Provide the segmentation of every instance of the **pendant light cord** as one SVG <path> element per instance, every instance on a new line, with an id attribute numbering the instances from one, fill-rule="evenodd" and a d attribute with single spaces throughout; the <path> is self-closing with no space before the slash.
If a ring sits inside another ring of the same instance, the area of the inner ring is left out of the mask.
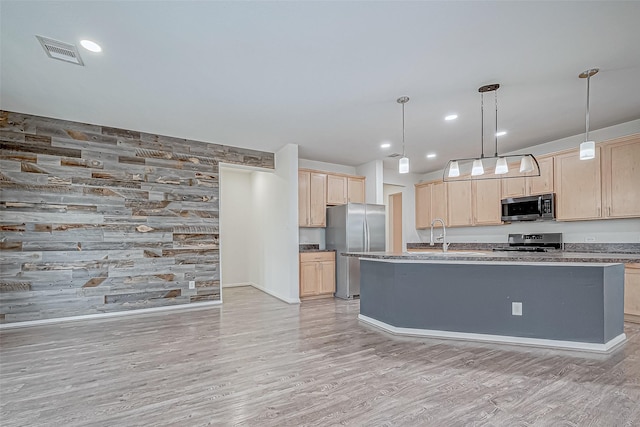
<path id="1" fill-rule="evenodd" d="M 481 155 L 480 159 L 484 158 L 483 148 L 484 144 L 484 108 L 483 104 L 484 98 L 484 92 L 481 92 Z"/>
<path id="2" fill-rule="evenodd" d="M 589 104 L 590 84 L 591 70 L 588 71 L 587 82 L 587 88 L 586 109 L 586 124 L 585 141 L 589 141 Z"/>
<path id="3" fill-rule="evenodd" d="M 405 107 L 405 103 L 402 103 L 402 147 L 403 149 L 402 156 L 405 157 L 405 113 L 404 111 Z"/>
<path id="4" fill-rule="evenodd" d="M 497 133 L 498 133 L 497 129 L 498 121 L 498 108 L 497 93 L 497 89 L 494 91 L 495 95 L 495 152 L 494 157 L 498 157 L 498 138 Z"/>

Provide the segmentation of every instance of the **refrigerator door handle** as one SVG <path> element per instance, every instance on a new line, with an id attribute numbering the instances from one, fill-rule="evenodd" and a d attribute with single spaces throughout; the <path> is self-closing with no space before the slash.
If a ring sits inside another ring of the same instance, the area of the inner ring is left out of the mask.
<path id="1" fill-rule="evenodd" d="M 363 251 L 366 252 L 367 252 L 367 247 L 368 243 L 367 238 L 367 228 L 366 219 L 363 223 Z"/>
<path id="2" fill-rule="evenodd" d="M 365 223 L 364 221 L 365 229 L 365 250 L 366 252 L 370 252 L 370 234 L 369 225 L 365 214 Z"/>

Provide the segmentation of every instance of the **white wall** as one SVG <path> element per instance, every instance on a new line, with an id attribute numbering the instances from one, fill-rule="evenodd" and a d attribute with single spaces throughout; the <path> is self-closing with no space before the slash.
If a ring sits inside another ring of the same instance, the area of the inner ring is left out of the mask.
<path id="1" fill-rule="evenodd" d="M 299 159 L 298 163 L 300 168 L 311 169 L 321 171 L 339 173 L 352 175 L 356 175 L 356 167 L 337 164 L 303 159 Z"/>
<path id="2" fill-rule="evenodd" d="M 298 256 L 299 248 L 298 225 L 298 145 L 288 144 L 275 153 L 276 167 L 274 172 L 255 172 L 251 174 L 252 186 L 252 222 L 251 233 L 255 242 L 248 248 L 254 263 L 250 265 L 250 279 L 256 287 L 289 303 L 299 302 L 299 265 Z"/>
<path id="3" fill-rule="evenodd" d="M 619 220 L 607 220 L 564 222 L 553 221 L 543 222 L 525 222 L 509 224 L 500 226 L 447 228 L 447 239 L 452 242 L 471 242 L 506 243 L 508 233 L 537 232 L 535 233 L 562 232 L 565 243 L 583 243 L 588 240 L 600 243 L 640 243 L 640 219 L 621 219 Z M 584 135 L 580 134 L 517 151 L 521 153 L 530 153 L 538 156 L 568 149 L 576 148 L 583 141 Z M 591 137 L 597 142 L 616 138 L 640 132 L 640 119 L 589 132 Z M 420 181 L 429 181 L 443 178 L 443 170 L 420 176 Z M 419 240 L 407 240 L 411 242 L 425 242 L 429 240 L 429 230 L 416 230 Z"/>
<path id="4" fill-rule="evenodd" d="M 392 245 L 390 238 L 390 229 L 391 227 L 389 209 L 389 196 L 393 194 L 401 193 L 405 187 L 396 185 L 388 184 L 383 184 L 383 200 L 385 207 L 385 212 L 386 218 L 385 222 L 386 242 L 386 250 L 389 251 Z"/>
<path id="5" fill-rule="evenodd" d="M 220 167 L 220 243 L 221 283 L 223 287 L 231 285 L 248 284 L 251 279 L 247 265 L 254 263 L 247 252 L 247 248 L 251 247 L 253 240 L 250 228 L 252 221 L 252 180 L 250 172 L 224 165 Z"/>
<path id="6" fill-rule="evenodd" d="M 308 228 L 299 228 L 299 244 L 318 244 L 320 249 L 326 249 L 325 228 Z"/>
<path id="7" fill-rule="evenodd" d="M 402 208 L 403 230 L 403 250 L 406 250 L 406 243 L 411 242 L 419 242 L 419 236 L 415 228 L 415 195 L 414 184 L 419 181 L 420 176 L 412 173 L 404 174 L 399 174 L 396 169 L 384 169 L 384 173 L 383 180 L 384 184 L 389 184 L 401 187 L 402 193 Z"/>
<path id="8" fill-rule="evenodd" d="M 356 175 L 364 176 L 366 177 L 365 186 L 365 202 L 375 204 L 384 204 L 383 195 L 383 164 L 382 160 L 374 160 L 374 161 L 363 164 L 356 168 Z"/>

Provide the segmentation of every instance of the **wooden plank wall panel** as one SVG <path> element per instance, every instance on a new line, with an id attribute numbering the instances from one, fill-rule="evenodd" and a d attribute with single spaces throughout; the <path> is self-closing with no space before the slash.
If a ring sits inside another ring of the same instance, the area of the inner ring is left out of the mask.
<path id="1" fill-rule="evenodd" d="M 0 110 L 0 322 L 4 323 L 209 301 L 220 299 L 218 163 L 223 162 L 274 169 L 274 154 L 270 153 L 109 127 L 79 123 Z M 190 280 L 196 281 L 196 289 L 189 289 Z"/>

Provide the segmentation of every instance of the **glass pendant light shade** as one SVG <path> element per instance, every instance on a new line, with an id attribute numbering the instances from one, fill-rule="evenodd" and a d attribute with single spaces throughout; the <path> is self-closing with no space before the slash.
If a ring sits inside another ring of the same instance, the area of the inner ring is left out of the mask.
<path id="1" fill-rule="evenodd" d="M 534 169 L 534 167 L 532 159 L 530 156 L 526 155 L 527 156 L 522 157 L 520 164 L 519 172 L 521 173 L 532 172 Z"/>
<path id="2" fill-rule="evenodd" d="M 473 161 L 473 163 L 471 175 L 474 176 L 482 175 L 484 174 L 484 170 L 482 162 L 482 160 L 478 159 L 477 159 Z"/>
<path id="3" fill-rule="evenodd" d="M 448 177 L 459 177 L 460 175 L 459 165 L 457 161 L 451 161 L 450 164 L 448 175 Z"/>
<path id="4" fill-rule="evenodd" d="M 495 174 L 504 174 L 508 173 L 508 167 L 506 159 L 507 158 L 501 157 L 497 160 L 495 171 Z"/>
<path id="5" fill-rule="evenodd" d="M 409 158 L 407 157 L 403 157 L 399 159 L 399 172 L 400 174 L 404 174 L 409 172 Z"/>
<path id="6" fill-rule="evenodd" d="M 595 158 L 595 142 L 593 141 L 586 141 L 580 144 L 580 149 L 579 156 L 580 160 L 587 160 Z"/>

